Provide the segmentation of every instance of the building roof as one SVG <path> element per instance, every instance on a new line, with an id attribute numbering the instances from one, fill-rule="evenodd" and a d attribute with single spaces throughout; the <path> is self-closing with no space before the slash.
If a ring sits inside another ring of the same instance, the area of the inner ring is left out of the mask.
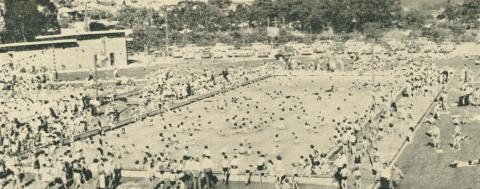
<path id="1" fill-rule="evenodd" d="M 107 36 L 122 36 L 124 37 L 127 31 L 123 30 L 109 30 L 105 31 L 99 31 L 83 32 L 67 34 L 49 35 L 42 36 L 38 36 L 34 39 L 40 40 L 44 40 L 61 39 L 68 39 L 75 38 L 81 40 L 79 39 L 88 38 L 93 38 Z"/>
<path id="2" fill-rule="evenodd" d="M 19 47 L 39 46 L 48 45 L 64 44 L 75 43 L 76 45 L 77 41 L 76 39 L 69 39 L 65 40 L 60 40 L 46 41 L 28 42 L 14 43 L 4 44 L 0 44 L 0 49 L 12 48 Z"/>

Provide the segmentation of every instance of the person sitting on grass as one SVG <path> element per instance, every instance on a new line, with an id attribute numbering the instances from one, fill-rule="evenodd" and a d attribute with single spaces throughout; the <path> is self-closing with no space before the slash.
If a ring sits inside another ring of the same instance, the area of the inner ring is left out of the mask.
<path id="1" fill-rule="evenodd" d="M 465 161 L 459 160 L 454 160 L 448 165 L 452 168 L 467 167 L 480 166 L 480 159 L 475 159 L 477 160 L 469 160 Z"/>

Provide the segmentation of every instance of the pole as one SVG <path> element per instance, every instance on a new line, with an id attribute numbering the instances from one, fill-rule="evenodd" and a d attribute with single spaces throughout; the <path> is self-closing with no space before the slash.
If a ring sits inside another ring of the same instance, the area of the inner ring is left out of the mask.
<path id="1" fill-rule="evenodd" d="M 103 55 L 107 55 L 107 50 L 106 43 L 107 37 L 103 37 L 102 40 L 104 49 L 103 50 Z"/>
<path id="2" fill-rule="evenodd" d="M 55 51 L 55 47 L 56 46 L 52 45 L 52 55 L 54 70 L 58 69 L 56 67 L 56 62 Z"/>
<path id="3" fill-rule="evenodd" d="M 98 99 L 99 97 L 98 80 L 97 64 L 97 55 L 95 54 L 93 58 L 94 59 L 93 64 L 94 62 L 94 67 L 95 81 L 96 97 L 97 100 L 100 100 Z"/>
<path id="4" fill-rule="evenodd" d="M 374 39 L 374 42 L 373 42 L 371 51 L 372 55 L 372 61 L 371 59 L 372 67 L 372 81 L 374 87 L 375 85 L 375 67 L 374 62 L 375 64 L 375 58 L 374 47 L 376 39 L 375 41 Z"/>
<path id="5" fill-rule="evenodd" d="M 84 12 L 85 12 L 84 19 L 84 23 L 85 25 L 84 28 L 85 26 L 84 30 L 88 32 L 89 31 L 88 18 L 88 10 L 87 1 L 83 2 L 85 3 Z"/>
<path id="6" fill-rule="evenodd" d="M 166 26 L 165 31 L 165 35 L 166 51 L 166 56 L 168 56 L 169 52 L 169 39 L 168 34 L 169 36 L 168 29 L 168 25 L 169 27 L 168 20 L 168 9 L 169 8 L 165 7 L 165 22 Z"/>
<path id="7" fill-rule="evenodd" d="M 246 28 L 242 27 L 242 46 L 245 46 L 245 29 Z"/>
<path id="8" fill-rule="evenodd" d="M 312 31 L 311 30 L 312 28 L 310 23 L 309 28 L 309 38 L 311 42 L 312 40 Z"/>
<path id="9" fill-rule="evenodd" d="M 269 28 L 270 26 L 270 19 L 271 18 L 267 17 L 267 44 L 270 45 Z"/>

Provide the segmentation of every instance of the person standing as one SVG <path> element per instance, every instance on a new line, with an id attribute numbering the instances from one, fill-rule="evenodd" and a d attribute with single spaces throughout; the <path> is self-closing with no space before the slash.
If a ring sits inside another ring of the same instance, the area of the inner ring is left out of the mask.
<path id="1" fill-rule="evenodd" d="M 39 158 L 37 154 L 34 154 L 33 166 L 32 166 L 35 171 L 34 170 L 35 174 L 35 178 L 36 180 L 40 180 L 40 162 Z"/>
<path id="2" fill-rule="evenodd" d="M 440 142 L 440 129 L 434 124 L 436 123 L 432 123 L 431 134 L 431 136 L 433 144 L 434 150 L 438 151 L 440 147 L 439 148 Z"/>
<path id="3" fill-rule="evenodd" d="M 232 161 L 230 163 L 230 168 L 231 166 L 230 173 L 233 175 L 238 175 L 239 173 L 239 161 L 236 155 L 234 155 Z"/>
<path id="4" fill-rule="evenodd" d="M 209 189 L 211 188 L 214 182 L 213 181 L 213 175 L 212 171 L 213 165 L 214 167 L 212 160 L 211 162 L 210 156 L 204 156 L 203 160 L 202 160 L 201 164 L 204 174 L 206 181 L 206 188 Z"/>
<path id="5" fill-rule="evenodd" d="M 251 183 L 251 179 L 253 172 L 253 167 L 254 166 L 250 165 L 246 168 L 245 173 L 245 185 L 249 185 Z"/>
<path id="6" fill-rule="evenodd" d="M 102 170 L 101 170 L 98 176 L 97 181 L 97 189 L 106 189 L 107 185 L 106 180 L 106 175 L 104 171 Z"/>
<path id="7" fill-rule="evenodd" d="M 458 124 L 456 125 L 455 126 L 453 138 L 452 149 L 455 150 L 460 150 L 461 148 L 461 144 L 460 144 L 462 139 L 461 130 L 461 129 Z"/>
<path id="8" fill-rule="evenodd" d="M 262 178 L 264 175 L 266 168 L 266 164 L 265 155 L 261 154 L 257 162 L 257 170 L 256 170 L 259 176 L 260 183 L 262 183 Z"/>
<path id="9" fill-rule="evenodd" d="M 228 184 L 229 180 L 230 172 L 230 162 L 227 155 L 224 155 L 224 158 L 222 162 L 222 179 L 223 183 Z"/>
<path id="10" fill-rule="evenodd" d="M 73 184 L 74 182 L 73 187 L 76 188 L 80 188 L 82 184 L 82 178 L 81 169 L 79 165 L 78 160 L 76 160 L 74 161 L 72 167 L 73 165 Z"/>
<path id="11" fill-rule="evenodd" d="M 335 165 L 337 169 L 335 175 L 336 180 L 338 181 L 341 186 L 342 178 L 341 172 L 343 169 L 344 165 L 346 165 L 347 161 L 348 160 L 346 155 L 344 154 L 342 154 L 335 160 L 334 165 Z"/>
<path id="12" fill-rule="evenodd" d="M 201 189 L 201 169 L 199 159 L 198 157 L 195 157 L 191 165 L 193 166 L 190 168 L 192 171 L 192 177 L 193 185 L 193 189 Z"/>
<path id="13" fill-rule="evenodd" d="M 393 189 L 400 189 L 401 182 L 404 177 L 404 175 L 402 171 L 398 168 L 399 167 L 395 164 L 394 163 L 391 169 L 392 170 L 391 174 L 391 177 L 392 181 Z"/>
<path id="14" fill-rule="evenodd" d="M 355 189 L 360 189 L 362 188 L 361 179 L 361 174 L 360 169 L 357 165 L 353 170 L 352 175 L 354 178 L 355 179 L 354 184 Z"/>
<path id="15" fill-rule="evenodd" d="M 386 162 L 385 164 L 384 162 L 382 170 L 380 170 L 380 189 L 388 189 L 390 188 L 391 170 Z"/>
<path id="16" fill-rule="evenodd" d="M 121 181 L 122 173 L 121 174 L 122 170 L 122 165 L 120 163 L 116 163 L 113 170 L 114 173 L 113 186 L 115 189 L 119 184 L 120 186 Z"/>
<path id="17" fill-rule="evenodd" d="M 347 189 L 348 187 L 348 178 L 351 174 L 351 171 L 347 168 L 347 164 L 343 164 L 343 167 L 340 172 L 341 178 L 341 182 L 340 180 L 341 187 L 339 188 L 343 189 Z"/>

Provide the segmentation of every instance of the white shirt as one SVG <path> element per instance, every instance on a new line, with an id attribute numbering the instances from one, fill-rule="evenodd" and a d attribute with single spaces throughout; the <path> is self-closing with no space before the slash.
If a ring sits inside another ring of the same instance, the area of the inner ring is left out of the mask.
<path id="1" fill-rule="evenodd" d="M 213 168 L 213 163 L 210 159 L 206 158 L 204 158 L 201 163 L 201 167 L 204 169 L 209 169 Z"/>
<path id="2" fill-rule="evenodd" d="M 227 159 L 223 159 L 222 162 L 222 167 L 224 168 L 228 168 L 230 165 L 230 161 Z"/>
<path id="3" fill-rule="evenodd" d="M 191 165 L 190 170 L 195 171 L 200 171 L 201 170 L 200 163 L 196 161 L 192 161 Z"/>
<path id="4" fill-rule="evenodd" d="M 239 164 L 239 160 L 237 158 L 233 158 L 235 159 L 232 159 L 231 164 L 231 166 L 237 166 L 237 168 Z"/>
<path id="5" fill-rule="evenodd" d="M 391 170 L 386 167 L 387 168 L 383 168 L 380 173 L 380 176 L 388 179 L 391 177 Z"/>

